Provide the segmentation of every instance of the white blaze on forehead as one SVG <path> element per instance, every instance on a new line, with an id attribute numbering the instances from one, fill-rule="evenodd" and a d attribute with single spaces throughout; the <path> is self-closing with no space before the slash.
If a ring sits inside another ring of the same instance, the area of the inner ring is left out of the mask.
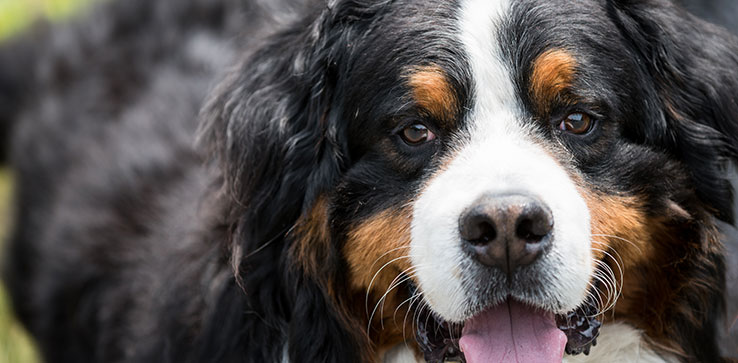
<path id="1" fill-rule="evenodd" d="M 510 0 L 467 0 L 463 2 L 460 19 L 461 39 L 468 56 L 475 84 L 474 90 L 476 94 L 477 105 L 484 109 L 487 104 L 498 110 L 503 106 L 510 109 L 517 108 L 518 104 L 515 95 L 515 89 L 510 72 L 501 52 L 503 46 L 498 38 L 500 28 L 511 8 Z"/>
<path id="2" fill-rule="evenodd" d="M 465 0 L 463 4 L 460 17 L 460 36 L 469 59 L 474 87 L 473 105 L 464 122 L 467 126 L 465 134 L 445 168 L 432 178 L 420 194 L 414 208 L 412 232 L 411 254 L 419 286 L 431 308 L 447 320 L 461 321 L 467 318 L 468 310 L 478 290 L 473 286 L 465 286 L 463 277 L 469 264 L 469 257 L 461 249 L 463 243 L 458 233 L 458 220 L 463 211 L 482 195 L 516 193 L 535 196 L 548 205 L 554 215 L 553 248 L 540 262 L 549 271 L 541 278 L 542 300 L 527 302 L 557 311 L 575 308 L 584 299 L 592 269 L 592 264 L 589 240 L 589 215 L 586 205 L 566 171 L 537 143 L 524 125 L 525 114 L 515 91 L 512 72 L 506 64 L 498 36 L 501 24 L 510 12 L 511 4 L 506 0 Z"/>

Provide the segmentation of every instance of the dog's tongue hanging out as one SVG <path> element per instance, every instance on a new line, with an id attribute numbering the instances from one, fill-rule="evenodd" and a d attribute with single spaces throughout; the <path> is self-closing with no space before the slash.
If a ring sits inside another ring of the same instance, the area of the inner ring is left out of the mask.
<path id="1" fill-rule="evenodd" d="M 484 311 L 466 322 L 460 342 L 460 346 L 464 353 L 467 362 L 472 363 L 521 362 L 561 362 L 567 341 L 566 335 L 557 326 L 553 314 L 535 309 L 514 301 L 509 301 Z"/>

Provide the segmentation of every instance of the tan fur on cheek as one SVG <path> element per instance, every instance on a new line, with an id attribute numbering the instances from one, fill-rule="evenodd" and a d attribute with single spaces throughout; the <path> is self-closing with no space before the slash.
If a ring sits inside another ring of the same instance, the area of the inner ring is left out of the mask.
<path id="1" fill-rule="evenodd" d="M 561 49 L 552 49 L 543 53 L 533 62 L 530 80 L 530 90 L 531 96 L 539 113 L 548 113 L 551 103 L 555 101 L 566 89 L 570 88 L 574 78 L 577 63 L 574 57 L 568 51 Z"/>
<path id="2" fill-rule="evenodd" d="M 417 104 L 428 112 L 432 116 L 440 121 L 449 123 L 452 122 L 458 109 L 458 102 L 445 72 L 439 66 L 426 66 L 411 70 L 408 79 L 408 84 L 412 90 L 414 98 Z"/>
<path id="3" fill-rule="evenodd" d="M 584 197 L 590 211 L 592 242 L 592 253 L 597 261 L 601 261 L 597 267 L 600 274 L 606 274 L 604 278 L 592 280 L 599 291 L 598 297 L 602 304 L 601 308 L 605 308 L 617 298 L 615 288 L 622 285 L 622 294 L 617 301 L 615 311 L 625 311 L 630 310 L 634 301 L 629 301 L 628 296 L 635 292 L 639 295 L 642 288 L 641 276 L 637 271 L 640 265 L 648 263 L 648 258 L 655 253 L 651 240 L 654 226 L 650 224 L 637 198 L 629 196 L 621 196 L 604 194 L 589 188 L 580 188 L 580 192 Z"/>
<path id="4" fill-rule="evenodd" d="M 375 282 L 370 287 L 374 290 L 379 289 L 383 290 L 387 288 L 392 280 L 401 272 L 409 269 L 410 263 L 408 255 L 410 243 L 410 233 L 411 213 L 407 208 L 399 210 L 385 210 L 361 223 L 350 232 L 344 251 L 351 273 L 351 287 L 367 289 L 374 278 Z"/>
<path id="5" fill-rule="evenodd" d="M 330 233 L 328 225 L 328 204 L 324 197 L 320 197 L 315 203 L 312 209 L 299 220 L 293 233 L 297 238 L 290 250 L 293 259 L 298 262 L 305 271 L 313 276 L 320 276 L 319 272 L 321 263 L 325 261 L 330 248 Z"/>
<path id="6" fill-rule="evenodd" d="M 372 316 L 370 338 L 380 353 L 402 342 L 413 334 L 412 328 L 403 329 L 403 318 L 407 312 L 408 304 L 401 305 L 406 296 L 406 291 L 399 284 L 404 277 L 401 273 L 410 271 L 411 263 L 409 257 L 411 214 L 410 208 L 386 210 L 368 218 L 354 227 L 349 234 L 343 252 L 349 267 L 349 282 L 352 292 L 356 298 L 356 304 L 364 307 L 360 310 Z M 406 344 L 414 345 L 412 341 Z"/>
<path id="7" fill-rule="evenodd" d="M 384 210 L 354 226 L 349 232 L 342 252 L 349 269 L 348 286 L 339 286 L 335 284 L 336 276 L 325 273 L 325 263 L 328 263 L 331 247 L 331 235 L 329 225 L 330 213 L 328 200 L 324 197 L 320 197 L 309 211 L 300 218 L 292 233 L 295 238 L 289 252 L 292 258 L 306 274 L 316 279 L 334 303 L 346 326 L 366 334 L 366 341 L 370 342 L 376 356 L 366 357 L 365 361 L 374 362 L 387 350 L 401 343 L 413 334 L 412 329 L 406 330 L 402 327 L 402 319 L 407 311 L 407 305 L 399 306 L 406 297 L 404 290 L 395 287 L 385 296 L 391 285 L 398 282 L 402 272 L 409 271 L 411 263 L 409 259 L 411 208 Z M 372 320 L 370 331 L 366 330 L 368 321 L 367 308 L 370 313 L 383 297 L 382 309 L 377 311 Z M 407 344 L 414 346 L 412 339 Z"/>
<path id="8" fill-rule="evenodd" d="M 604 314 L 605 320 L 625 321 L 646 333 L 650 345 L 672 354 L 688 357 L 677 339 L 685 325 L 701 326 L 707 315 L 705 309 L 711 307 L 709 298 L 721 289 L 712 279 L 719 270 L 713 258 L 720 255 L 720 242 L 714 227 L 706 220 L 704 215 L 696 217 L 672 200 L 664 200 L 661 212 L 648 214 L 640 198 L 633 196 L 606 195 L 588 188 L 579 188 L 590 208 L 594 255 L 609 266 L 622 289 L 621 294 L 612 312 Z M 603 297 L 612 292 L 600 286 Z"/>
<path id="9" fill-rule="evenodd" d="M 594 255 L 599 259 L 604 259 L 606 251 L 612 249 L 618 252 L 620 262 L 626 266 L 636 263 L 648 254 L 650 234 L 648 220 L 636 198 L 607 195 L 587 190 L 583 194 L 590 210 L 592 239 Z"/>

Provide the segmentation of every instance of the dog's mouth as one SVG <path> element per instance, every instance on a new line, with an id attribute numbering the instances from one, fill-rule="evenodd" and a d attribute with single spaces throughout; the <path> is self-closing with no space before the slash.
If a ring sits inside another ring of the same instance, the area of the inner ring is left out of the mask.
<path id="1" fill-rule="evenodd" d="M 565 315 L 558 315 L 528 306 L 511 298 L 501 304 L 488 308 L 461 324 L 457 324 L 444 321 L 431 312 L 427 312 L 418 319 L 416 335 L 420 347 L 427 362 L 467 362 L 471 363 L 517 361 L 522 362 L 561 362 L 564 353 L 574 355 L 582 353 L 589 354 L 590 348 L 595 345 L 601 323 L 595 317 L 597 310 L 593 301 L 587 301 L 579 308 Z"/>

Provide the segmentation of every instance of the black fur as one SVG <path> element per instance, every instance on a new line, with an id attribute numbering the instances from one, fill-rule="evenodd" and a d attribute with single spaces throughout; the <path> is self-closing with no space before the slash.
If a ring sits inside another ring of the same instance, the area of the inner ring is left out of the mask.
<path id="1" fill-rule="evenodd" d="M 282 3 L 199 0 L 166 1 L 128 0 L 101 5 L 88 20 L 48 31 L 0 51 L 0 64 L 34 68 L 32 79 L 18 79 L 18 72 L 0 72 L 0 123 L 3 133 L 14 123 L 12 160 L 19 174 L 17 219 L 6 277 L 18 314 L 38 340 L 48 362 L 240 362 L 279 362 L 286 352 L 292 362 L 355 362 L 375 357 L 362 318 L 351 313 L 346 264 L 341 251 L 349 228 L 375 212 L 407 202 L 453 146 L 445 142 L 412 154 L 388 134 L 405 120 L 422 118 L 401 81 L 409 66 L 439 65 L 447 74 L 461 106 L 459 120 L 474 98 L 468 64 L 450 28 L 458 2 L 338 0 Z M 725 175 L 725 161 L 736 159 L 738 121 L 737 41 L 722 30 L 697 20 L 664 0 L 610 1 L 532 7 L 522 0 L 501 38 L 531 119 L 547 119 L 552 115 L 536 115 L 526 94 L 527 70 L 534 58 L 549 46 L 569 46 L 581 53 L 584 64 L 580 87 L 593 112 L 611 118 L 590 146 L 563 139 L 584 178 L 601 187 L 643 197 L 652 215 L 663 212 L 665 200 L 675 200 L 703 223 L 673 229 L 699 240 L 706 236 L 712 216 L 732 222 L 732 192 Z M 675 320 L 686 361 L 700 356 L 718 362 L 713 314 L 719 313 L 724 271 L 720 252 L 705 249 L 694 252 L 682 248 L 673 254 L 691 257 L 680 273 L 715 284 L 704 301 L 686 296 L 682 302 L 702 314 L 697 325 Z M 331 240 L 318 254 L 322 263 L 317 271 L 307 271 L 291 252 L 296 224 L 322 197 L 329 201 Z M 456 129 L 436 129 L 440 137 L 464 134 L 462 121 Z M 6 49 L 29 47 L 27 57 Z M 276 13 L 279 4 L 294 10 Z M 208 93 L 218 78 L 226 79 Z"/>
<path id="2" fill-rule="evenodd" d="M 11 40 L 4 46 L 4 50 L 0 54 L 0 163 L 5 163 L 9 152 L 10 136 L 12 132 L 13 122 L 24 105 L 24 101 L 28 98 L 30 92 L 29 88 L 29 84 L 26 78 L 30 74 L 32 74 L 33 54 L 34 48 L 27 42 L 15 40 Z"/>
<path id="3" fill-rule="evenodd" d="M 729 222 L 733 221 L 731 186 L 726 176 L 726 161 L 736 158 L 738 147 L 738 125 L 735 121 L 738 116 L 738 103 L 732 94 L 738 87 L 734 66 L 738 61 L 738 50 L 735 45 L 735 39 L 727 36 L 723 30 L 693 18 L 689 21 L 679 21 L 689 16 L 684 11 L 661 1 L 629 4 L 628 0 L 614 5 L 609 9 L 621 28 L 634 52 L 641 59 L 641 76 L 653 79 L 653 88 L 645 91 L 645 99 L 657 100 L 655 109 L 647 110 L 652 120 L 665 120 L 663 125 L 653 124 L 647 125 L 640 136 L 668 149 L 687 164 L 698 188 L 698 195 L 709 205 L 716 209 L 718 217 Z M 726 36 L 733 41 L 725 42 Z"/>

